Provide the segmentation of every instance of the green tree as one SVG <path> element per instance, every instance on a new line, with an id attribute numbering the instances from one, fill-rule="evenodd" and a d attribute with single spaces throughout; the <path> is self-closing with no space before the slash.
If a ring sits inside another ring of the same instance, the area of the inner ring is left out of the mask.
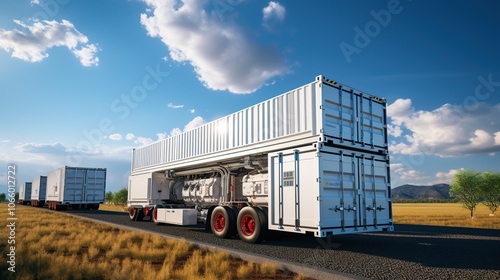
<path id="1" fill-rule="evenodd" d="M 491 212 L 492 217 L 499 206 L 500 208 L 500 173 L 495 173 L 488 171 L 489 172 L 482 173 L 481 176 L 480 193 L 483 200 L 482 203 L 488 207 Z"/>
<path id="2" fill-rule="evenodd" d="M 5 193 L 1 193 L 0 196 L 0 202 L 5 202 L 6 200 L 6 194 Z"/>
<path id="3" fill-rule="evenodd" d="M 106 192 L 105 196 L 105 200 L 107 204 L 108 204 L 112 203 L 113 199 L 113 194 L 110 190 L 109 192 Z"/>
<path id="4" fill-rule="evenodd" d="M 462 203 L 464 207 L 470 211 L 471 218 L 474 218 L 474 212 L 477 205 L 481 197 L 480 187 L 481 181 L 480 173 L 472 170 L 467 169 L 467 170 L 462 169 L 456 173 L 452 181 L 450 192 L 450 196 L 455 197 Z"/>
<path id="5" fill-rule="evenodd" d="M 122 188 L 113 195 L 113 202 L 114 204 L 125 205 L 127 202 L 128 196 L 128 192 L 127 188 Z"/>

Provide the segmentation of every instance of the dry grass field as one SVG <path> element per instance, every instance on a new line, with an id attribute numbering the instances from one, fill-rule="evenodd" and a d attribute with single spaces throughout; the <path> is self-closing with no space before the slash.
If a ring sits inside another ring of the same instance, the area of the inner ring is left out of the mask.
<path id="1" fill-rule="evenodd" d="M 463 208 L 461 204 L 455 203 L 393 203 L 393 211 L 394 223 L 407 224 L 434 225 L 480 228 L 500 229 L 500 210 L 497 211 L 495 216 L 489 216 L 490 213 L 487 207 L 481 204 L 477 206 L 474 219 L 470 219 L 470 213 L 468 209 Z"/>
<path id="2" fill-rule="evenodd" d="M 0 264 L 0 279 L 215 279 L 303 279 L 303 275 L 295 275 L 280 270 L 272 263 L 255 264 L 234 258 L 225 253 L 198 248 L 185 241 L 174 240 L 155 235 L 124 230 L 53 212 L 26 206 L 16 206 L 15 253 L 15 274 L 7 270 L 9 266 L 4 260 Z M 10 233 L 7 224 L 8 213 L 6 204 L 0 204 L 0 219 L 5 224 L 0 227 L 0 251 L 3 257 L 8 254 L 11 246 L 6 244 Z"/>

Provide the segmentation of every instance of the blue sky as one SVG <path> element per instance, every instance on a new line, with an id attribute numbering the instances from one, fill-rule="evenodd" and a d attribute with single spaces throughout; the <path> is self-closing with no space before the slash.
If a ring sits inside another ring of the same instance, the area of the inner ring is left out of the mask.
<path id="1" fill-rule="evenodd" d="M 132 149 L 218 118 L 313 81 L 320 74 L 363 91 L 386 98 L 388 102 L 392 185 L 446 183 L 459 168 L 500 171 L 500 22 L 497 15 L 500 5 L 497 1 L 439 1 L 431 5 L 413 1 L 263 1 L 225 0 L 185 1 L 129 0 L 89 1 L 67 0 L 10 0 L 0 2 L 0 95 L 2 99 L 0 143 L 0 161 L 5 168 L 10 162 L 18 165 L 18 182 L 28 181 L 63 165 L 108 167 L 108 190 L 115 191 L 127 185 Z M 0 186 L 7 186 L 6 170 L 0 177 Z"/>

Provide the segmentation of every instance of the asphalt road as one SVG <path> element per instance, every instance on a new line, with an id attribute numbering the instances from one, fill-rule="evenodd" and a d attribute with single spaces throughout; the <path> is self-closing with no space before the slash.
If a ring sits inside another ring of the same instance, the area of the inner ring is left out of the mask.
<path id="1" fill-rule="evenodd" d="M 156 225 L 148 221 L 134 222 L 129 220 L 127 213 L 91 210 L 93 211 L 66 211 L 69 213 L 120 225 L 181 237 L 190 240 L 208 243 L 218 247 L 231 248 L 284 260 L 374 279 L 500 279 L 500 230 L 411 225 L 395 225 L 395 232 L 388 232 L 341 235 L 335 236 L 330 239 L 317 239 L 313 237 L 295 234 L 275 234 L 261 244 L 247 244 L 235 237 L 231 239 L 219 239 L 204 229 L 204 225 L 185 227 L 169 225 Z"/>

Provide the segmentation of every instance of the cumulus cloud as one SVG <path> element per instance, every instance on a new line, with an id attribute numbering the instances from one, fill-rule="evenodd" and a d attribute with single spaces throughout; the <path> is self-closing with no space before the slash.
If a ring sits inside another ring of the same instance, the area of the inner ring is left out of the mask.
<path id="1" fill-rule="evenodd" d="M 500 123 L 497 118 L 500 114 L 500 104 L 494 105 L 479 103 L 473 111 L 462 106 L 446 104 L 432 111 L 417 110 L 413 107 L 410 99 L 399 99 L 389 105 L 387 110 L 390 121 L 388 128 L 389 133 L 397 139 L 389 148 L 393 153 L 406 154 L 432 154 L 444 157 L 452 157 L 476 154 L 490 154 L 500 151 Z"/>
<path id="2" fill-rule="evenodd" d="M 185 106 L 183 105 L 175 105 L 171 102 L 170 102 L 166 105 L 170 108 L 175 109 L 183 108 Z"/>
<path id="3" fill-rule="evenodd" d="M 122 135 L 117 133 L 113 134 L 112 134 L 107 137 L 108 139 L 118 141 L 123 139 Z"/>
<path id="4" fill-rule="evenodd" d="M 251 93 L 258 89 L 270 78 L 284 74 L 287 70 L 282 54 L 272 47 L 255 42 L 240 29 L 232 24 L 220 20 L 215 13 L 211 13 L 204 8 L 208 1 L 185 1 L 144 0 L 148 7 L 145 13 L 141 14 L 141 23 L 145 28 L 149 36 L 160 38 L 168 48 L 171 59 L 177 62 L 187 62 L 193 66 L 199 80 L 208 88 L 214 90 L 227 90 L 234 93 Z"/>
<path id="5" fill-rule="evenodd" d="M 190 112 L 191 113 L 193 114 L 197 111 L 195 109 L 191 109 Z M 500 139 L 500 134 L 499 137 Z"/>
<path id="6" fill-rule="evenodd" d="M 279 3 L 280 2 L 270 1 L 268 5 L 264 8 L 263 9 L 263 26 L 270 30 L 275 23 L 284 21 L 286 12 L 286 8 Z"/>
<path id="7" fill-rule="evenodd" d="M 436 181 L 432 183 L 436 184 L 441 183 L 446 183 L 450 184 L 452 179 L 459 170 L 460 169 L 451 169 L 447 172 L 437 172 L 435 175 Z"/>
<path id="8" fill-rule="evenodd" d="M 126 140 L 131 140 L 135 139 L 135 135 L 132 133 L 128 133 L 125 137 Z"/>
<path id="9" fill-rule="evenodd" d="M 99 61 L 97 54 L 98 50 L 96 45 L 88 43 L 88 38 L 77 30 L 73 24 L 67 20 L 62 20 L 61 22 L 44 20 L 42 21 L 34 20 L 31 26 L 19 20 L 14 20 L 15 23 L 23 29 L 21 30 L 16 29 L 10 30 L 0 29 L 0 48 L 12 53 L 12 57 L 18 58 L 30 62 L 38 62 L 48 57 L 47 49 L 60 46 L 68 48 L 80 61 L 83 66 L 97 66 Z"/>
<path id="10" fill-rule="evenodd" d="M 412 181 L 424 179 L 426 178 L 426 176 L 420 172 L 416 170 L 405 167 L 404 164 L 400 163 L 391 163 L 390 166 L 390 171 L 394 173 L 398 175 L 398 176 L 401 180 Z"/>
<path id="11" fill-rule="evenodd" d="M 27 143 L 20 146 L 22 152 L 31 153 L 33 153 L 38 154 L 36 153 L 45 154 L 64 154 L 69 150 L 63 144 L 59 143 L 49 144 Z"/>
<path id="12" fill-rule="evenodd" d="M 197 116 L 188 123 L 185 125 L 183 129 L 177 128 L 172 129 L 169 135 L 170 136 L 174 136 L 182 133 L 183 132 L 188 131 L 204 124 L 207 123 L 202 117 L 198 116 Z"/>

